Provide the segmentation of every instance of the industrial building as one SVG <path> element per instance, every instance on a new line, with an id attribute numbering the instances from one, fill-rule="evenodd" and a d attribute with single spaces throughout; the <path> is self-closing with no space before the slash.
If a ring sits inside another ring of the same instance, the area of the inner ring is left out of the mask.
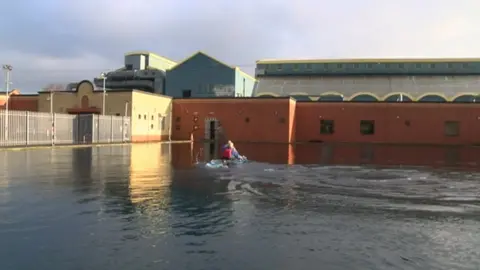
<path id="1" fill-rule="evenodd" d="M 6 109 L 6 103 L 8 99 L 9 109 L 12 110 L 35 111 L 39 110 L 38 109 L 37 94 L 21 94 L 19 89 L 14 89 L 8 93 L 8 98 L 5 92 L 0 93 L 0 109 Z"/>
<path id="2" fill-rule="evenodd" d="M 256 76 L 258 83 L 254 96 L 272 97 L 283 96 L 294 96 L 297 100 L 310 101 L 357 101 L 369 102 L 376 101 L 397 102 L 401 101 L 406 102 L 478 102 L 476 90 L 480 88 L 480 59 L 331 59 L 329 60 L 261 60 L 256 63 Z"/>
<path id="3" fill-rule="evenodd" d="M 131 117 L 131 141 L 155 141 L 168 140 L 171 131 L 170 127 L 171 117 L 171 98 L 166 96 L 160 95 L 138 90 L 123 89 L 109 90 L 104 97 L 103 91 L 94 90 L 94 86 L 92 82 L 86 80 L 79 83 L 74 91 L 55 91 L 57 92 L 43 91 L 39 92 L 38 97 L 38 111 L 42 112 L 66 114 L 100 114 Z M 103 110 L 103 104 L 105 104 L 105 109 Z"/>
<path id="4" fill-rule="evenodd" d="M 125 66 L 114 71 L 108 72 L 102 77 L 102 76 L 93 79 L 96 87 L 102 87 L 105 79 L 105 87 L 111 89 L 136 89 L 159 94 L 165 94 L 165 84 L 166 70 L 171 68 L 177 64 L 176 62 L 164 57 L 148 51 L 127 52 L 124 57 Z"/>
<path id="5" fill-rule="evenodd" d="M 186 140 L 192 136 L 195 141 L 213 141 L 225 138 L 238 142 L 291 143 L 323 142 L 342 143 L 363 143 L 453 145 L 480 145 L 480 115 L 475 105 L 462 103 L 434 103 L 412 102 L 408 103 L 396 102 L 392 103 L 368 102 L 302 102 L 290 97 L 282 97 L 270 98 L 260 97 L 258 98 L 174 99 L 173 104 L 174 127 L 172 129 L 172 139 L 177 140 Z"/>
<path id="6" fill-rule="evenodd" d="M 232 97 L 239 96 L 244 97 L 251 96 L 256 85 L 255 78 L 242 71 L 240 68 L 229 65 L 203 52 L 197 52 L 178 63 L 165 57 L 146 51 L 139 51 L 135 52 L 130 52 L 125 54 L 125 66 L 114 71 L 108 72 L 94 79 L 94 83 L 96 87 L 103 88 L 104 84 L 106 88 L 114 90 L 117 89 L 135 89 L 176 97 L 210 97 L 227 96 Z"/>
<path id="7" fill-rule="evenodd" d="M 242 71 L 240 68 L 226 64 L 204 53 L 199 51 L 184 60 L 173 67 L 167 70 L 166 91 L 166 95 L 171 96 L 175 98 L 180 97 L 184 98 L 207 97 L 247 97 L 251 96 L 256 83 L 256 79 Z"/>

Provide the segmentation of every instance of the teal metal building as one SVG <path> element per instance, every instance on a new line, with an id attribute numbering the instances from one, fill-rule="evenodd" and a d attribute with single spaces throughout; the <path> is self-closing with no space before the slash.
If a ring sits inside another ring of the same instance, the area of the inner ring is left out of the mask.
<path id="1" fill-rule="evenodd" d="M 256 79 L 241 70 L 237 67 L 231 66 L 212 57 L 203 52 L 199 51 L 179 63 L 166 71 L 166 95 L 178 98 L 213 97 L 248 97 L 252 96 L 256 83 Z"/>

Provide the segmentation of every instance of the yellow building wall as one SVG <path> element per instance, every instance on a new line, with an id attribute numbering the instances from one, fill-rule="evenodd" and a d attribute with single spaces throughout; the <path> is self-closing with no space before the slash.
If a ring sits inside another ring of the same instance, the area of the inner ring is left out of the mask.
<path id="1" fill-rule="evenodd" d="M 125 91 L 126 92 L 112 92 L 107 93 L 105 105 L 106 110 L 105 113 L 106 115 L 129 116 L 131 115 L 131 111 L 132 97 L 133 93 Z M 102 100 L 102 94 L 96 93 L 96 98 Z"/>
<path id="2" fill-rule="evenodd" d="M 93 85 L 87 81 L 79 84 L 77 91 L 53 92 L 53 95 L 47 92 L 40 92 L 38 99 L 38 112 L 50 112 L 51 106 L 52 105 L 53 113 L 68 113 L 68 109 L 77 108 L 82 108 L 82 99 L 85 95 L 88 99 L 88 106 L 97 108 L 101 114 L 103 103 L 103 91 L 93 91 Z M 127 115 L 131 111 L 132 97 L 132 91 L 108 91 L 105 97 L 105 115 L 114 115 L 125 116 L 125 109 L 127 106 Z M 51 96 L 53 100 L 52 104 L 50 100 Z"/>
<path id="3" fill-rule="evenodd" d="M 132 136 L 132 141 L 136 142 L 141 141 L 155 141 L 168 140 L 171 133 L 171 121 L 172 99 L 173 98 L 165 96 L 137 91 L 132 92 L 132 124 L 131 122 L 132 130 L 131 132 Z"/>
<path id="4" fill-rule="evenodd" d="M 50 112 L 51 108 L 50 107 L 52 104 L 52 113 L 67 113 L 67 109 L 73 107 L 77 102 L 77 95 L 71 93 L 61 92 L 57 92 L 53 93 L 53 103 L 50 102 L 50 94 L 48 93 L 40 92 L 38 99 L 38 112 Z M 92 103 L 91 99 L 89 103 Z M 80 104 L 80 101 L 77 103 Z M 79 99 L 81 100 L 81 96 Z"/>

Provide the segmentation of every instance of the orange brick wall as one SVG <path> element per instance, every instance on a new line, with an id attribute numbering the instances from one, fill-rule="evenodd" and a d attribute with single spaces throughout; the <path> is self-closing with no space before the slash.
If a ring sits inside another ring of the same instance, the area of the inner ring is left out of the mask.
<path id="1" fill-rule="evenodd" d="M 215 118 L 220 121 L 223 130 L 227 138 L 235 141 L 287 143 L 291 141 L 293 132 L 291 124 L 292 114 L 294 111 L 290 99 L 252 99 L 233 98 L 231 99 L 173 99 L 173 112 L 172 135 L 172 140 L 189 140 L 193 131 L 193 137 L 195 141 L 203 140 L 205 135 L 205 118 Z"/>
<path id="2" fill-rule="evenodd" d="M 381 143 L 426 144 L 475 144 L 480 143 L 480 108 L 474 104 L 470 104 L 398 103 L 304 103 L 298 102 L 296 109 L 296 141 L 304 142 L 311 141 L 336 142 L 370 143 L 370 142 Z M 375 120 L 375 135 L 360 135 L 360 120 Z M 460 121 L 460 129 L 459 136 L 452 137 L 445 135 L 445 121 Z M 335 120 L 335 134 L 320 134 L 320 119 Z"/>

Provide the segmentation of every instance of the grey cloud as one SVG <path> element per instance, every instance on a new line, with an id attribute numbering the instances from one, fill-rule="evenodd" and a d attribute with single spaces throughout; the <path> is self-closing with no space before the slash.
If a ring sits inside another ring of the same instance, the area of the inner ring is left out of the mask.
<path id="1" fill-rule="evenodd" d="M 0 43 L 0 61 L 7 61 L 15 67 L 15 86 L 33 91 L 50 82 L 61 82 L 91 78 L 106 69 L 113 69 L 122 64 L 124 52 L 134 50 L 149 50 L 176 60 L 181 60 L 197 50 L 202 50 L 233 65 L 239 65 L 251 73 L 256 60 L 263 58 L 394 57 L 437 57 L 478 56 L 477 49 L 480 45 L 478 25 L 480 18 L 476 15 L 480 9 L 480 1 L 465 0 L 460 3 L 444 0 L 404 1 L 400 2 L 367 0 L 363 1 L 325 1 L 247 0 L 239 2 L 220 0 L 198 1 L 188 0 L 166 1 L 142 0 L 122 2 L 111 0 L 64 1 L 56 0 L 34 1 L 20 0 L 4 4 L 9 12 L 0 18 L 0 23 L 15 22 L 11 27 L 0 28 L 0 37 L 7 37 L 7 42 Z"/>

